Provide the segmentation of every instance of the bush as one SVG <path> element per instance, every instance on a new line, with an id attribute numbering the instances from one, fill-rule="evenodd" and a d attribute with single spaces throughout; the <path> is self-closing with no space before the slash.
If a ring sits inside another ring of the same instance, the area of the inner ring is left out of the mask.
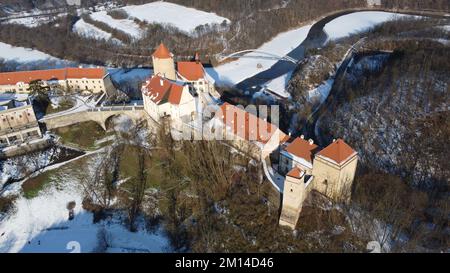
<path id="1" fill-rule="evenodd" d="M 108 15 L 115 19 L 120 20 L 124 19 L 128 19 L 129 15 L 128 14 L 125 10 L 121 9 L 114 9 L 116 10 L 111 10 L 107 12 Z"/>
<path id="2" fill-rule="evenodd" d="M 7 196 L 9 197 L 0 197 L 0 213 L 7 213 L 13 208 L 16 197 L 12 196 Z"/>

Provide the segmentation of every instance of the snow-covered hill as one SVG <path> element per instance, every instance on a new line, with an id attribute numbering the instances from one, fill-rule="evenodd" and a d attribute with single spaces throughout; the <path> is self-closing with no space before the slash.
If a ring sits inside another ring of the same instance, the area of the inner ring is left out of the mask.
<path id="1" fill-rule="evenodd" d="M 110 16 L 106 10 L 95 12 L 90 15 L 93 20 L 107 24 L 111 28 L 119 30 L 128 34 L 134 38 L 140 39 L 145 32 L 145 25 L 154 24 L 169 25 L 178 29 L 183 32 L 190 34 L 199 26 L 205 25 L 222 24 L 223 22 L 230 23 L 229 19 L 217 15 L 217 14 L 198 10 L 171 3 L 163 2 L 155 2 L 142 5 L 131 5 L 116 9 L 126 13 L 129 17 L 125 19 L 117 19 Z M 108 33 L 99 32 L 99 29 L 92 25 L 85 22 L 77 22 L 73 30 L 82 35 L 90 34 L 93 37 L 100 39 L 105 39 Z M 144 22 L 144 27 L 138 24 L 137 21 Z"/>

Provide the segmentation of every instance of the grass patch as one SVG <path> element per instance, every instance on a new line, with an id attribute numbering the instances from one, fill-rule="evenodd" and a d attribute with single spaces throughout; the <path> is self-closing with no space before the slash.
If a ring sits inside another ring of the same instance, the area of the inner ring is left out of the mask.
<path id="1" fill-rule="evenodd" d="M 51 171 L 48 171 L 37 176 L 29 179 L 22 184 L 22 188 L 24 193 L 24 197 L 28 199 L 31 199 L 38 196 L 40 191 L 51 181 L 50 179 Z"/>
<path id="2" fill-rule="evenodd" d="M 46 115 L 51 114 L 68 110 L 74 107 L 75 105 L 75 103 L 73 101 L 69 100 L 64 100 L 59 103 L 57 108 L 53 108 L 51 103 L 49 103 L 45 111 Z"/>
<path id="3" fill-rule="evenodd" d="M 103 138 L 107 135 L 103 128 L 95 122 L 91 121 L 84 122 L 74 125 L 59 128 L 54 131 L 57 135 L 61 136 L 61 143 L 71 145 L 84 149 L 91 149 L 96 148 L 95 142 Z"/>
<path id="4" fill-rule="evenodd" d="M 138 152 L 136 146 L 126 146 L 121 158 L 120 163 L 120 179 L 135 178 L 139 171 Z M 150 188 L 160 188 L 160 183 L 164 174 L 162 167 L 157 157 L 147 157 L 146 163 L 147 179 L 147 186 Z"/>

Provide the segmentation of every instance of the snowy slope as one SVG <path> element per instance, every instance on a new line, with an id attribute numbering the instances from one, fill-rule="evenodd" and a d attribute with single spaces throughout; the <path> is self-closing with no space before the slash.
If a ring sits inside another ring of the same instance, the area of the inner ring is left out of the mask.
<path id="1" fill-rule="evenodd" d="M 342 16 L 335 19 L 325 25 L 324 30 L 328 35 L 330 40 L 333 40 L 345 37 L 351 34 L 361 32 L 377 25 L 378 24 L 394 19 L 396 17 L 401 17 L 407 15 L 401 15 L 394 13 L 384 12 L 368 11 L 366 12 L 357 12 Z"/>
<path id="2" fill-rule="evenodd" d="M 111 27 L 122 31 L 137 39 L 141 38 L 145 31 L 144 29 L 134 22 L 134 18 L 136 18 L 143 22 L 154 23 L 173 26 L 186 33 L 191 33 L 198 26 L 208 24 L 220 24 L 224 21 L 230 22 L 227 18 L 221 17 L 214 13 L 210 13 L 190 8 L 175 4 L 163 2 L 155 2 L 142 5 L 131 5 L 120 8 L 128 13 L 129 17 L 128 19 L 115 19 L 108 15 L 106 10 L 95 12 L 90 15 L 93 19 L 107 24 Z M 105 33 L 101 34 L 96 30 L 94 26 L 81 23 L 77 28 L 79 34 L 90 34 L 96 38 L 105 39 Z M 93 32 L 88 31 L 89 28 L 93 28 Z"/>
<path id="3" fill-rule="evenodd" d="M 74 169 L 72 174 L 66 169 L 61 169 L 58 174 L 52 174 L 50 183 L 40 193 L 36 198 L 28 199 L 21 196 L 16 201 L 16 210 L 8 216 L 0 221 L 0 253 L 9 252 L 60 252 L 65 253 L 70 252 L 67 245 L 71 242 L 75 242 L 81 247 L 80 252 L 92 252 L 99 246 L 99 231 L 103 231 L 108 241 L 107 252 L 161 252 L 170 251 L 168 241 L 161 230 L 151 233 L 146 231 L 142 224 L 136 233 L 129 232 L 123 224 L 123 217 L 117 215 L 95 224 L 93 222 L 93 215 L 82 208 L 83 190 L 80 183 L 81 178 Z M 67 204 L 72 201 L 76 203 L 74 211 L 76 217 L 69 222 Z M 86 171 L 93 171 L 90 167 Z M 92 161 L 88 166 L 93 166 Z"/>
<path id="4" fill-rule="evenodd" d="M 163 2 L 155 2 L 137 6 L 128 6 L 123 8 L 131 17 L 135 17 L 142 21 L 146 21 L 150 23 L 169 24 L 181 30 L 189 33 L 195 29 L 198 25 L 213 24 L 221 24 L 223 21 L 230 22 L 227 18 L 221 17 L 214 13 L 210 13 L 194 9 L 171 3 Z"/>
<path id="5" fill-rule="evenodd" d="M 89 37 L 101 40 L 101 39 L 108 40 L 113 36 L 111 34 L 100 29 L 95 26 L 85 22 L 82 18 L 75 23 L 72 30 L 81 36 L 85 37 Z"/>
<path id="6" fill-rule="evenodd" d="M 96 12 L 92 14 L 91 13 L 91 18 L 94 20 L 106 23 L 107 24 L 111 27 L 115 29 L 117 29 L 126 33 L 133 37 L 138 39 L 142 37 L 143 32 L 139 25 L 134 22 L 134 21 L 126 19 L 115 19 L 108 15 L 106 11 L 99 11 L 101 12 Z"/>
<path id="7" fill-rule="evenodd" d="M 59 60 L 56 58 L 51 56 L 40 51 L 28 48 L 18 47 L 11 46 L 11 45 L 0 42 L 0 58 L 7 60 L 5 61 L 27 62 L 47 60 Z"/>
<path id="8" fill-rule="evenodd" d="M 265 87 L 271 91 L 272 92 L 284 98 L 286 98 L 290 97 L 289 91 L 288 93 L 286 89 L 286 88 L 291 78 L 293 72 L 289 72 L 275 79 L 274 79 L 267 83 Z"/>
<path id="9" fill-rule="evenodd" d="M 212 78 L 219 84 L 235 84 L 258 73 L 268 69 L 278 61 L 276 60 L 252 58 L 244 58 L 234 61 L 218 66 L 213 69 L 207 69 L 207 71 Z M 297 29 L 282 33 L 278 35 L 270 41 L 262 45 L 258 50 L 267 52 L 281 56 L 284 56 L 294 49 L 305 40 L 312 25 L 308 25 Z M 254 53 L 250 53 L 245 56 L 260 56 L 260 54 Z M 262 65 L 262 69 L 257 67 L 258 63 Z"/>

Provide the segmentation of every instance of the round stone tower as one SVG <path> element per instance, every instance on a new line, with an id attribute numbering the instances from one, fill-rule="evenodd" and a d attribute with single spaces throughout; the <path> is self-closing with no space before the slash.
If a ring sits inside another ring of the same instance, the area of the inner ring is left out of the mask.
<path id="1" fill-rule="evenodd" d="M 152 56 L 154 73 L 155 74 L 170 80 L 176 80 L 176 74 L 175 65 L 174 61 L 173 56 L 167 48 L 162 42 Z"/>

